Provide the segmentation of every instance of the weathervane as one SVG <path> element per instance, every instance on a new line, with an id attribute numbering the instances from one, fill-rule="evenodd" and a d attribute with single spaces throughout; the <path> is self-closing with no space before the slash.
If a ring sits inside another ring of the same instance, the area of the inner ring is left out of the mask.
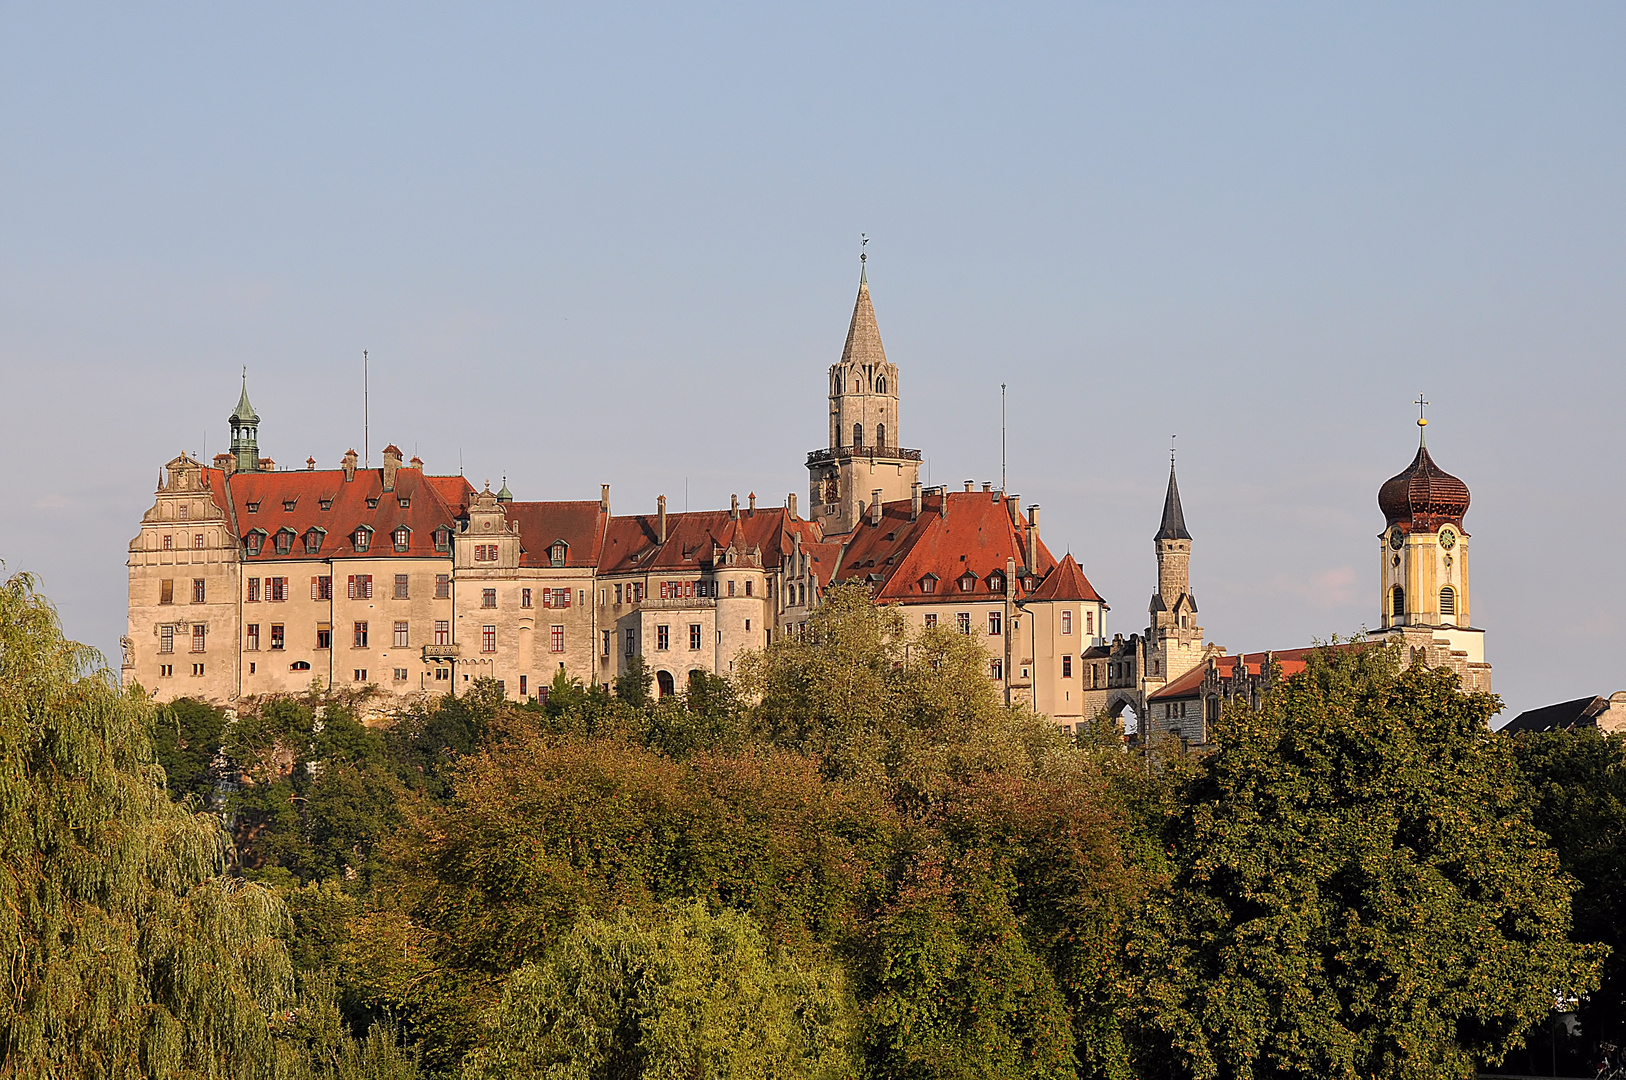
<path id="1" fill-rule="evenodd" d="M 861 233 L 861 264 L 867 260 L 867 252 L 864 250 L 868 242 L 867 234 Z"/>

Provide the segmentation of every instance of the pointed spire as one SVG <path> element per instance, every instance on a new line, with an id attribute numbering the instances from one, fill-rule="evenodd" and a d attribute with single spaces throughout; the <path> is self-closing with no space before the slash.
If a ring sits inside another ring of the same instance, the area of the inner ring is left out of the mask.
<path id="1" fill-rule="evenodd" d="M 866 273 L 861 270 L 861 278 L 854 310 L 841 360 L 843 364 L 851 363 L 866 364 L 884 364 L 886 360 L 869 292 Z"/>
<path id="2" fill-rule="evenodd" d="M 1186 528 L 1177 485 L 1173 455 L 1171 450 L 1171 469 L 1160 528 L 1153 540 L 1162 540 L 1177 539 L 1190 540 L 1191 536 Z"/>
<path id="3" fill-rule="evenodd" d="M 259 419 L 249 400 L 246 389 L 246 365 L 242 374 L 242 387 L 240 395 L 240 399 L 229 420 L 241 424 L 252 424 L 257 423 Z"/>

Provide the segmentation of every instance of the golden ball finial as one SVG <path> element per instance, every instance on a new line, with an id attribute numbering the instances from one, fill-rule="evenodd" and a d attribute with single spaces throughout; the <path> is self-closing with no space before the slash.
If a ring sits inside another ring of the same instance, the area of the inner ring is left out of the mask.
<path id="1" fill-rule="evenodd" d="M 1428 421 L 1424 418 L 1419 418 L 1417 422 L 1419 427 L 1426 427 Z"/>

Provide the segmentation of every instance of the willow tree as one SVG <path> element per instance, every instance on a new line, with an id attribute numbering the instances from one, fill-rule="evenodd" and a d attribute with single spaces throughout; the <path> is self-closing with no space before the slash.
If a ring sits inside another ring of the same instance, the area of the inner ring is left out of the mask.
<path id="1" fill-rule="evenodd" d="M 283 939 L 288 929 L 285 908 L 272 892 L 225 877 L 229 847 L 218 820 L 170 802 L 150 741 L 152 706 L 138 693 L 122 694 L 94 650 L 65 639 L 55 612 L 27 574 L 0 583 L 0 954 L 7 962 L 0 1008 L 0 1077 L 255 1077 L 303 1071 L 294 1043 L 278 1039 L 272 1018 L 287 1023 L 293 977 Z"/>

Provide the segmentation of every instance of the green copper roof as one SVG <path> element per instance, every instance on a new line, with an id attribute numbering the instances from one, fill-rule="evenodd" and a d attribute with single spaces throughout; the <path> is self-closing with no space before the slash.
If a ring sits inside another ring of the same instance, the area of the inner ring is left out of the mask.
<path id="1" fill-rule="evenodd" d="M 506 483 L 506 477 L 504 477 L 503 485 L 496 497 L 498 501 L 507 502 L 512 502 L 514 498 Z"/>
<path id="2" fill-rule="evenodd" d="M 246 389 L 246 374 L 245 374 L 239 402 L 229 418 L 234 423 L 243 423 L 256 424 L 259 419 L 249 400 Z"/>

